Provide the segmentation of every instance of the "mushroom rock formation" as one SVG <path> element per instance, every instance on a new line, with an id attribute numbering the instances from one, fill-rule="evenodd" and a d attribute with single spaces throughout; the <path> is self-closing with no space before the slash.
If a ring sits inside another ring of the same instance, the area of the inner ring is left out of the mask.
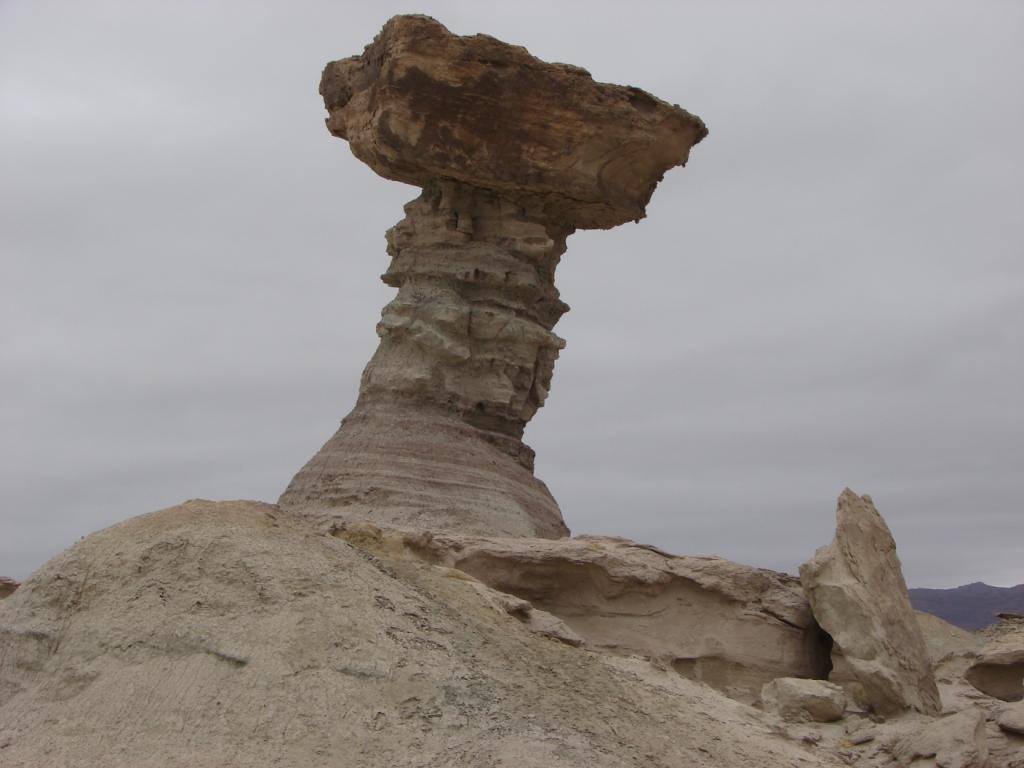
<path id="1" fill-rule="evenodd" d="M 642 218 L 654 189 L 666 170 L 686 162 L 690 148 L 708 133 L 700 119 L 637 88 L 597 83 L 580 67 L 542 62 L 523 49 L 483 35 L 459 38 L 428 16 L 396 16 L 360 55 L 327 64 L 321 82 L 330 133 L 348 141 L 354 154 L 383 177 L 422 187 L 422 195 L 405 206 L 405 218 L 387 232 L 387 251 L 392 261 L 382 280 L 399 291 L 376 326 L 381 344 L 363 374 L 357 403 L 338 431 L 292 480 L 279 504 L 330 521 L 369 518 L 379 522 L 487 535 L 557 538 L 568 534 L 557 505 L 544 484 L 533 476 L 533 451 L 521 441 L 525 426 L 548 396 L 555 360 L 565 343 L 551 329 L 567 308 L 554 285 L 554 272 L 571 233 L 578 228 L 607 228 Z"/>

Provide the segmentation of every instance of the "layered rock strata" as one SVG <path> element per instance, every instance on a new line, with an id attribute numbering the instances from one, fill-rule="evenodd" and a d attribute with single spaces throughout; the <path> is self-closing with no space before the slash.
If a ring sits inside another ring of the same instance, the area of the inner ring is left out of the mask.
<path id="1" fill-rule="evenodd" d="M 859 496 L 846 488 L 837 500 L 836 533 L 832 543 L 817 550 L 813 558 L 800 567 L 800 578 L 816 619 L 834 641 L 832 681 L 854 683 L 854 696 L 881 714 L 893 714 L 912 709 L 929 714 L 936 714 L 942 708 L 924 637 L 910 602 L 893 536 L 869 496 Z"/>
<path id="2" fill-rule="evenodd" d="M 675 556 L 625 539 L 589 536 L 557 541 L 535 539 L 475 537 L 413 529 L 383 528 L 362 520 L 336 527 L 333 534 L 368 550 L 406 556 L 466 573 L 496 591 L 525 601 L 532 609 L 557 618 L 590 649 L 615 655 L 643 657 L 688 679 L 699 680 L 740 701 L 755 703 L 766 683 L 778 677 L 824 678 L 828 673 L 830 641 L 814 622 L 797 578 L 712 557 Z"/>
<path id="3" fill-rule="evenodd" d="M 405 207 L 405 218 L 387 233 L 390 265 L 382 280 L 399 291 L 376 326 L 381 344 L 363 374 L 357 405 L 336 434 L 292 480 L 279 504 L 328 520 L 368 518 L 381 522 L 493 535 L 557 538 L 568 534 L 555 500 L 533 473 L 533 451 L 522 442 L 525 426 L 545 401 L 562 341 L 551 329 L 566 309 L 553 280 L 568 237 L 576 228 L 607 228 L 643 217 L 646 204 L 666 169 L 685 163 L 691 146 L 707 134 L 701 120 L 640 90 L 597 83 L 581 68 L 539 61 L 523 49 L 485 36 L 457 37 L 428 16 L 400 16 L 390 20 L 362 55 L 327 64 L 321 83 L 331 133 L 348 141 L 353 153 L 381 176 L 421 186 L 422 194 Z"/>

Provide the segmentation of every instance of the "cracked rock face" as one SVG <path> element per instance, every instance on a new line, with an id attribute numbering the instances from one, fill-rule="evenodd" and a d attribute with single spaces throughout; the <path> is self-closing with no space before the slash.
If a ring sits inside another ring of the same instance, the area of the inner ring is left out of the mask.
<path id="1" fill-rule="evenodd" d="M 551 330 L 568 307 L 560 298 L 553 277 L 569 236 L 576 228 L 607 228 L 644 217 L 644 207 L 665 171 L 686 161 L 690 148 L 708 132 L 699 119 L 638 89 L 597 83 L 579 67 L 541 62 L 523 49 L 483 35 L 458 38 L 428 16 L 394 17 L 361 55 L 327 64 L 321 84 L 331 133 L 348 141 L 354 154 L 383 177 L 422 186 L 422 194 L 405 206 L 405 217 L 387 233 L 387 251 L 392 260 L 382 280 L 399 291 L 376 327 L 381 344 L 364 372 L 356 407 L 325 446 L 294 478 L 279 503 L 335 524 L 339 520 L 369 518 L 378 522 L 489 535 L 559 538 L 568 534 L 555 500 L 533 473 L 533 451 L 522 442 L 525 426 L 545 401 L 563 340 Z"/>

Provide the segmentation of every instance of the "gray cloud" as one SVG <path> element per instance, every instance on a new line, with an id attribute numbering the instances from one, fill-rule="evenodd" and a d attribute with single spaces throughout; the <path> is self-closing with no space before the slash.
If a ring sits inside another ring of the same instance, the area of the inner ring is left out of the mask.
<path id="1" fill-rule="evenodd" d="M 909 582 L 923 586 L 1024 582 L 1019 486 L 1024 465 L 1024 227 L 1022 64 L 1023 9 L 1019 4 L 643 3 L 383 3 L 40 3 L 9 1 L 0 6 L 0 488 L 3 492 L 0 572 L 23 577 L 57 551 L 98 527 L 193 496 L 273 499 L 354 402 L 359 375 L 375 346 L 374 322 L 391 292 L 376 279 L 386 266 L 383 236 L 415 189 L 378 179 L 324 131 L 316 81 L 324 61 L 358 52 L 392 12 L 427 11 L 461 34 L 482 31 L 526 46 L 539 57 L 586 65 L 598 79 L 640 85 L 703 116 L 712 130 L 686 169 L 669 173 L 640 225 L 573 235 L 557 281 L 572 310 L 556 329 L 567 339 L 551 398 L 527 431 L 539 465 L 574 530 L 620 534 L 686 553 L 711 553 L 789 571 L 832 536 L 834 498 L 845 484 L 873 495 L 896 535 Z"/>

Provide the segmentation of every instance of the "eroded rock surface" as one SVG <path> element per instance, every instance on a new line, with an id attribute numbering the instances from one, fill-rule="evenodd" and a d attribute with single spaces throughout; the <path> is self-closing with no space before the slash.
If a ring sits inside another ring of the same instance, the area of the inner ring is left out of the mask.
<path id="1" fill-rule="evenodd" d="M 934 764 L 940 768 L 985 768 L 989 753 L 985 729 L 985 713 L 979 709 L 968 709 L 953 715 L 931 722 L 911 734 L 897 738 L 891 749 L 896 764 L 902 768 L 913 765 L 918 758 L 934 758 Z"/>
<path id="2" fill-rule="evenodd" d="M 307 520 L 263 503 L 197 501 L 131 520 L 88 537 L 49 562 L 0 605 L 0 763 L 6 768 L 200 768 L 294 766 L 313 768 L 464 768 L 471 765 L 498 768 L 665 768 L 836 767 L 842 764 L 830 754 L 809 755 L 801 745 L 773 732 L 768 718 L 707 688 L 642 662 L 597 654 L 539 636 L 480 594 L 477 581 L 447 567 L 375 555 L 317 531 Z"/>
<path id="3" fill-rule="evenodd" d="M 887 526 L 868 496 L 860 496 L 847 489 L 838 497 L 836 535 L 832 543 L 819 549 L 811 560 L 801 566 L 800 577 L 817 622 L 833 638 L 836 648 L 835 674 L 829 678 L 839 683 L 846 668 L 858 685 L 866 702 L 879 713 L 892 714 L 911 709 L 930 714 L 940 711 L 941 705 L 925 641 L 910 602 L 894 540 Z"/>
<path id="4" fill-rule="evenodd" d="M 964 674 L 965 679 L 973 686 L 987 695 L 1006 701 L 1019 701 L 1024 699 L 1024 620 L 1006 619 L 985 631 L 987 642 L 976 659 L 968 668 Z"/>
<path id="5" fill-rule="evenodd" d="M 319 453 L 294 478 L 280 500 L 280 505 L 330 521 L 369 518 L 384 524 L 412 525 L 480 534 L 555 538 L 569 534 L 553 497 L 533 475 L 533 451 L 521 441 L 527 423 L 545 402 L 562 341 L 551 329 L 566 309 L 553 280 L 569 235 L 577 228 L 606 228 L 643 217 L 645 205 L 665 171 L 686 161 L 690 148 L 707 133 L 701 120 L 640 90 L 597 83 L 579 67 L 541 62 L 525 50 L 482 35 L 458 37 L 427 16 L 399 16 L 391 20 L 362 55 L 327 64 L 321 84 L 331 133 L 349 141 L 353 153 L 382 176 L 423 187 L 422 195 L 405 206 L 405 218 L 387 233 L 390 266 L 382 279 L 399 290 L 377 326 L 380 346 L 363 374 L 357 406 Z"/>
<path id="6" fill-rule="evenodd" d="M 557 617 L 592 649 L 608 653 L 645 657 L 686 677 L 706 683 L 747 704 L 757 701 L 763 685 L 776 677 L 825 677 L 829 668 L 827 639 L 814 622 L 797 579 L 781 573 L 740 565 L 721 558 L 675 556 L 621 538 L 587 537 L 559 540 L 474 537 L 420 530 L 385 528 L 364 522 L 354 522 L 334 530 L 337 536 L 373 551 L 407 555 L 467 573 L 492 588 L 528 602 L 534 608 Z"/>

